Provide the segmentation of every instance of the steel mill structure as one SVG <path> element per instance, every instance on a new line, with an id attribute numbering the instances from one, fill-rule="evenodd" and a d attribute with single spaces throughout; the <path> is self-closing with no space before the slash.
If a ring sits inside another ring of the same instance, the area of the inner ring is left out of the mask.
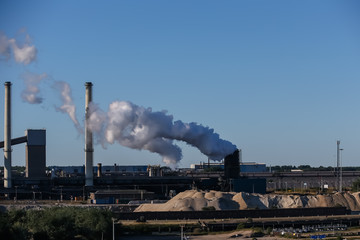
<path id="1" fill-rule="evenodd" d="M 61 199 L 69 199 L 75 196 L 85 199 L 92 193 L 103 190 L 135 190 L 144 193 L 146 192 L 153 193 L 155 198 L 159 199 L 163 199 L 185 190 L 196 188 L 205 190 L 209 189 L 219 190 L 240 189 L 237 183 L 245 181 L 240 175 L 241 149 L 237 150 L 224 158 L 224 165 L 225 171 L 217 172 L 206 176 L 196 173 L 179 172 L 175 174 L 169 174 L 159 166 L 148 166 L 145 172 L 133 172 L 129 173 L 121 171 L 117 171 L 115 166 L 114 171 L 102 170 L 105 166 L 99 163 L 94 168 L 94 159 L 93 134 L 89 124 L 91 106 L 93 99 L 92 82 L 85 82 L 85 127 L 84 125 L 85 144 L 84 148 L 85 158 L 84 170 L 79 172 L 68 174 L 62 171 L 54 173 L 46 169 L 46 129 L 29 129 L 25 131 L 25 136 L 14 138 L 12 140 L 11 129 L 11 82 L 5 82 L 4 131 L 4 141 L 0 143 L 0 148 L 4 148 L 4 155 L 3 188 L 0 186 L 0 197 L 13 198 L 11 197 L 33 199 L 40 198 Z M 25 143 L 25 174 L 22 175 L 12 170 L 11 156 L 12 150 L 10 146 Z M 253 180 L 246 178 L 246 184 L 256 185 L 256 187 L 250 190 L 263 192 L 263 187 L 259 187 L 255 183 L 248 183 Z"/>

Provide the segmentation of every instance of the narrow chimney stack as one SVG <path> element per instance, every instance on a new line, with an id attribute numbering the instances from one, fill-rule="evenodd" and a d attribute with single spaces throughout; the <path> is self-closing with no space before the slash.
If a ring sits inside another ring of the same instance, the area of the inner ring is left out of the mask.
<path id="1" fill-rule="evenodd" d="M 91 129 L 89 129 L 89 116 L 90 114 L 89 109 L 89 105 L 92 101 L 92 88 L 93 84 L 90 82 L 86 82 L 85 85 L 86 89 L 85 102 L 85 185 L 88 186 L 93 186 L 93 138 Z"/>
<path id="2" fill-rule="evenodd" d="M 12 153 L 11 144 L 11 86 L 11 82 L 6 82 L 4 83 L 5 87 L 4 116 L 4 188 L 12 188 L 11 166 L 11 151 Z"/>

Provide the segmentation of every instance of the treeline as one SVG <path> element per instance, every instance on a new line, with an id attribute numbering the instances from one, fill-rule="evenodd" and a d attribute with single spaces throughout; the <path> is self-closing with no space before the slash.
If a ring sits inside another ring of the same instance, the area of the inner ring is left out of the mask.
<path id="1" fill-rule="evenodd" d="M 22 173 L 24 173 L 26 168 L 25 166 L 12 166 L 12 171 L 13 171 L 19 174 Z M 0 168 L 0 171 L 3 171 L 4 169 L 4 168 L 2 165 Z"/>
<path id="2" fill-rule="evenodd" d="M 0 213 L 0 233 L 1 239 L 15 240 L 65 240 L 80 239 L 84 240 L 107 239 L 112 239 L 112 214 L 110 211 L 93 208 L 57 207 L 40 210 L 12 210 Z"/>
<path id="3" fill-rule="evenodd" d="M 272 172 L 291 172 L 291 170 L 298 169 L 305 171 L 334 171 L 335 168 L 331 166 L 326 167 L 322 166 L 316 167 L 312 167 L 309 165 L 300 165 L 296 167 L 297 166 L 288 165 L 285 165 L 281 166 L 275 166 L 267 167 L 267 170 L 270 171 L 270 168 Z M 345 171 L 360 171 L 360 167 L 342 167 L 342 170 Z"/>

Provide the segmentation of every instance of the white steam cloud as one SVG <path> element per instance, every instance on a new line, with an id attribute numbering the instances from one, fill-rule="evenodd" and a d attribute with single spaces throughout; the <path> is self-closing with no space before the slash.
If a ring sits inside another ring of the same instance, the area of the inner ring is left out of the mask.
<path id="1" fill-rule="evenodd" d="M 62 104 L 60 107 L 56 107 L 56 110 L 61 112 L 64 113 L 68 114 L 68 115 L 74 124 L 75 127 L 79 133 L 83 133 L 83 129 L 77 119 L 76 114 L 76 107 L 74 103 L 73 102 L 71 90 L 69 84 L 63 81 L 55 81 L 54 85 L 53 83 L 53 88 L 58 91 L 59 91 Z"/>
<path id="2" fill-rule="evenodd" d="M 24 44 L 20 44 L 17 40 L 13 38 L 9 39 L 4 33 L 0 32 L 0 59 L 5 59 L 6 61 L 10 59 L 12 54 L 16 62 L 21 63 L 25 65 L 27 65 L 36 60 L 37 54 L 37 50 L 35 46 L 34 45 L 30 45 L 30 39 L 29 35 L 26 34 L 25 40 L 26 38 L 26 40 Z"/>
<path id="3" fill-rule="evenodd" d="M 184 123 L 181 121 L 173 121 L 173 116 L 168 115 L 166 111 L 158 112 L 153 112 L 151 108 L 145 108 L 126 101 L 115 101 L 109 105 L 108 112 L 104 112 L 96 105 L 92 103 L 90 105 L 89 126 L 98 142 L 104 146 L 108 143 L 112 144 L 116 142 L 122 145 L 133 149 L 144 150 L 160 154 L 167 165 L 176 166 L 182 157 L 182 152 L 179 146 L 173 143 L 174 140 L 183 141 L 197 148 L 204 154 L 213 160 L 220 160 L 232 153 L 237 149 L 235 145 L 228 141 L 221 139 L 219 135 L 212 129 L 195 123 Z M 24 43 L 20 45 L 19 41 L 14 38 L 9 39 L 6 35 L 0 32 L 0 60 L 8 61 L 13 57 L 16 62 L 27 65 L 36 60 L 37 56 L 37 50 L 35 46 L 30 44 L 30 38 L 26 33 Z M 80 134 L 84 134 L 84 129 L 80 124 L 76 116 L 76 107 L 73 101 L 70 87 L 68 83 L 61 81 L 54 81 L 53 88 L 58 91 L 63 105 L 55 107 L 57 111 L 67 114 L 73 122 L 75 127 Z M 46 73 L 38 74 L 27 72 L 22 75 L 26 87 L 21 95 L 23 101 L 33 104 L 39 104 L 43 102 L 39 86 L 41 82 L 49 77 Z"/>
<path id="4" fill-rule="evenodd" d="M 27 65 L 31 63 L 36 60 L 37 56 L 37 48 L 31 44 L 30 36 L 26 34 L 24 29 L 20 30 L 20 32 L 24 37 L 23 44 L 20 43 L 20 41 L 14 38 L 8 38 L 4 33 L 0 32 L 0 60 L 8 61 L 13 57 L 16 62 L 22 64 Z M 24 81 L 25 85 L 25 89 L 21 92 L 21 97 L 23 101 L 31 104 L 41 104 L 43 100 L 39 86 L 42 81 L 49 78 L 48 74 L 44 73 L 43 74 L 39 74 L 28 72 L 26 72 L 20 76 Z M 60 107 L 55 107 L 57 111 L 68 114 L 70 118 L 73 122 L 75 126 L 79 133 L 83 133 L 83 129 L 80 125 L 76 117 L 76 108 L 73 102 L 71 95 L 71 89 L 68 83 L 59 81 L 53 83 L 53 88 L 58 91 L 62 104 Z"/>
<path id="5" fill-rule="evenodd" d="M 21 76 L 24 81 L 26 88 L 22 91 L 21 96 L 24 102 L 27 102 L 31 104 L 39 104 L 43 102 L 43 98 L 40 95 L 40 90 L 39 85 L 41 81 L 49 77 L 46 73 L 40 74 L 33 73 L 29 72 L 26 72 Z"/>
<path id="6" fill-rule="evenodd" d="M 51 77 L 47 73 L 39 74 L 29 72 L 25 72 L 21 77 L 23 78 L 26 88 L 22 91 L 21 96 L 23 101 L 32 104 L 39 104 L 43 103 L 43 97 L 41 97 L 41 92 L 39 86 L 42 81 L 46 79 L 51 80 L 52 84 L 52 88 L 57 92 L 62 103 L 62 106 L 55 106 L 55 109 L 60 112 L 67 114 L 74 124 L 77 131 L 81 134 L 83 134 L 83 128 L 80 124 L 76 116 L 76 107 L 73 102 L 70 85 L 63 81 L 53 81 Z"/>
<path id="7" fill-rule="evenodd" d="M 228 141 L 221 139 L 217 133 L 212 129 L 195 123 L 184 123 L 181 121 L 173 121 L 173 116 L 167 115 L 165 111 L 159 112 L 153 112 L 151 108 L 146 108 L 138 106 L 130 102 L 122 101 L 115 101 L 109 105 L 108 113 L 103 111 L 94 104 L 90 105 L 89 127 L 92 131 L 96 139 L 103 144 L 108 143 L 112 144 L 116 142 L 124 146 L 135 149 L 143 149 L 160 154 L 166 164 L 175 166 L 181 160 L 182 156 L 181 150 L 177 145 L 173 144 L 173 140 L 183 141 L 197 148 L 204 154 L 213 160 L 220 160 L 232 153 L 238 148 Z"/>

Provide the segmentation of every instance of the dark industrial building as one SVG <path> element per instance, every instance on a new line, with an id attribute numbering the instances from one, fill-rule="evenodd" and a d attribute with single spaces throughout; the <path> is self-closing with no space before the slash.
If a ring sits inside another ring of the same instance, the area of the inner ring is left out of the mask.
<path id="1" fill-rule="evenodd" d="M 35 130 L 31 129 L 26 131 L 27 140 L 26 149 L 26 178 L 42 178 L 46 177 L 45 173 L 46 167 L 46 130 Z"/>

